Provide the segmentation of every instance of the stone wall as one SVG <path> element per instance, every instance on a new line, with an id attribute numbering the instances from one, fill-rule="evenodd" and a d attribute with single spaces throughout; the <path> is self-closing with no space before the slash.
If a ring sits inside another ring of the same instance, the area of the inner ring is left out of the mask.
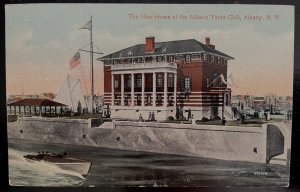
<path id="1" fill-rule="evenodd" d="M 267 141 L 266 128 L 258 127 L 239 127 L 231 126 L 201 125 L 143 122 L 120 121 L 108 122 L 97 128 L 91 128 L 89 120 L 75 120 L 52 118 L 35 118 L 20 118 L 18 122 L 14 122 L 8 123 L 8 134 L 9 138 L 14 138 L 54 143 L 58 143 L 95 146 L 118 149 L 141 151 L 192 156 L 226 160 L 255 162 L 262 163 L 266 163 L 266 145 Z"/>
<path id="2" fill-rule="evenodd" d="M 114 122 L 114 130 L 116 131 L 115 138 L 111 137 L 112 145 L 114 145 L 121 149 L 130 149 L 142 151 L 148 151 L 162 153 L 176 154 L 209 158 L 226 160 L 255 162 L 266 163 L 266 131 L 260 127 L 245 127 L 205 125 L 164 124 L 159 123 L 125 122 Z"/>

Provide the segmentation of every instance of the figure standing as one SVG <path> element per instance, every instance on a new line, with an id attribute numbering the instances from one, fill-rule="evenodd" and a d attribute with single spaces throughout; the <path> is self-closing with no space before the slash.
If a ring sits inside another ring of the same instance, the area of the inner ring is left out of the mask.
<path id="1" fill-rule="evenodd" d="M 140 113 L 139 118 L 139 122 L 143 122 L 144 121 L 142 115 Z"/>

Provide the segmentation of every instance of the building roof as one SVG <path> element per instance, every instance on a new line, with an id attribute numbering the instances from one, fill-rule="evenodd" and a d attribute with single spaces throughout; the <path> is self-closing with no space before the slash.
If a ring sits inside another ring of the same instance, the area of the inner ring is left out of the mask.
<path id="1" fill-rule="evenodd" d="M 67 105 L 57 102 L 47 99 L 39 99 L 27 98 L 25 99 L 24 99 L 14 102 L 7 104 L 7 106 L 65 106 Z"/>
<path id="2" fill-rule="evenodd" d="M 155 45 L 155 49 L 154 53 L 148 53 L 144 52 L 145 44 L 138 44 L 118 51 L 107 55 L 97 59 L 98 60 L 103 60 L 113 58 L 128 57 L 128 52 L 131 52 L 133 57 L 140 56 L 147 56 L 165 54 L 171 54 L 191 52 L 199 52 L 203 51 L 209 53 L 217 54 L 221 56 L 227 57 L 229 59 L 234 59 L 234 58 L 226 54 L 214 49 L 210 48 L 204 44 L 194 39 L 189 39 L 185 40 L 180 40 L 164 42 L 156 42 Z M 163 54 L 163 49 L 165 49 L 165 51 Z"/>

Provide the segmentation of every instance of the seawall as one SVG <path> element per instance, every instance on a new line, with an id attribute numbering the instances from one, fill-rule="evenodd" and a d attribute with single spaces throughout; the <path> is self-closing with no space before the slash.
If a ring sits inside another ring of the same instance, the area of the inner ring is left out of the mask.
<path id="1" fill-rule="evenodd" d="M 76 120 L 32 117 L 30 118 L 21 118 L 16 122 L 8 123 L 8 137 L 21 139 L 55 143 L 96 146 L 100 147 L 129 150 L 142 151 L 183 155 L 235 161 L 243 161 L 261 163 L 266 163 L 271 157 L 271 155 L 277 155 L 283 151 L 281 144 L 275 143 L 279 134 L 274 127 L 268 129 L 268 125 L 257 127 L 222 126 L 214 125 L 197 125 L 185 124 L 163 123 L 121 121 L 107 122 L 98 127 L 90 127 L 90 120 Z M 267 137 L 272 138 L 269 142 Z"/>

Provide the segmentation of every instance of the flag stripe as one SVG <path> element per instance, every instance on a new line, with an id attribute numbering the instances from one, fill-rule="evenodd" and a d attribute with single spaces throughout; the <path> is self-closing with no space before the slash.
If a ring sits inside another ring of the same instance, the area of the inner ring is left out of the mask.
<path id="1" fill-rule="evenodd" d="M 72 58 L 70 62 L 70 68 L 71 70 L 77 67 L 80 63 L 80 55 L 79 50 Z"/>

